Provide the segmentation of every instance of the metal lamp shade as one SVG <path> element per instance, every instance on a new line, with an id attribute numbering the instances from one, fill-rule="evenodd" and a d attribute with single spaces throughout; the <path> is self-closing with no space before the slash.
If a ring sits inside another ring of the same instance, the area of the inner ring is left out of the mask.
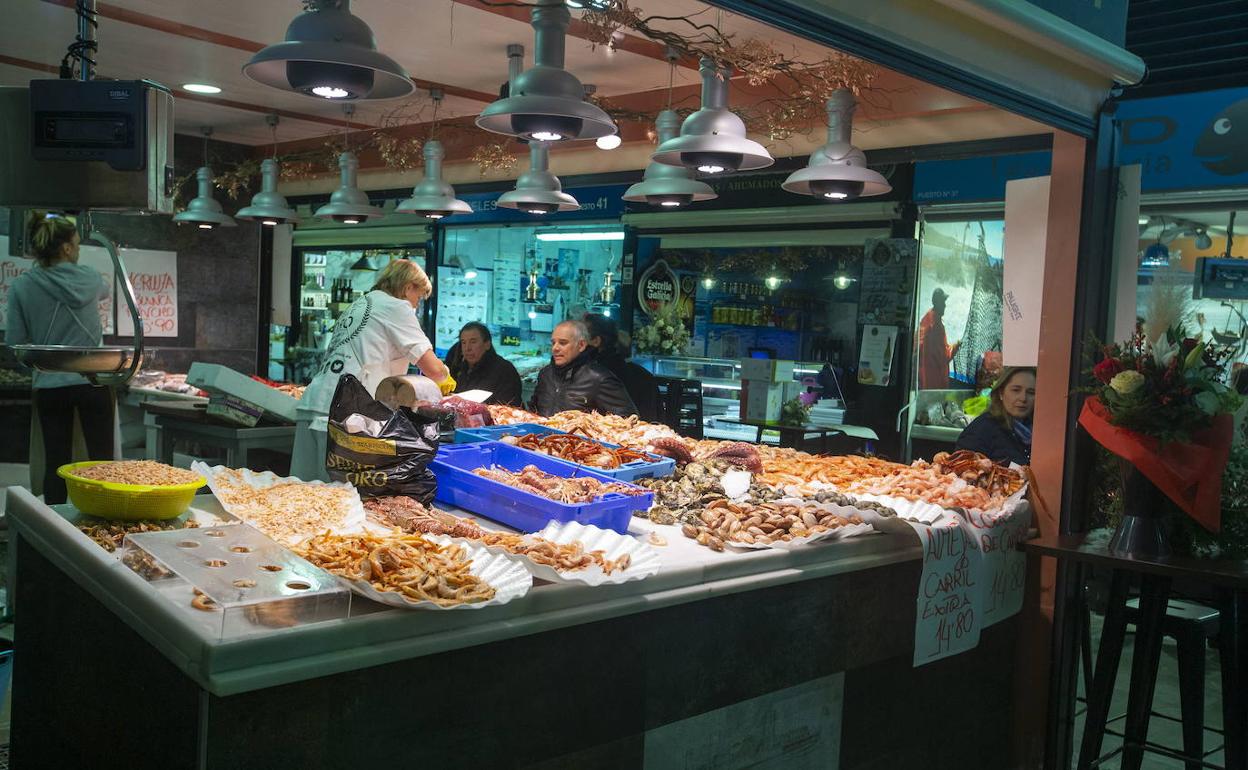
<path id="1" fill-rule="evenodd" d="M 430 219 L 438 219 L 458 213 L 472 213 L 472 208 L 465 201 L 457 199 L 454 188 L 442 179 L 441 171 L 444 152 L 440 143 L 436 140 L 430 140 L 425 143 L 423 150 L 425 161 L 424 178 L 413 188 L 411 196 L 399 203 L 395 209 L 396 213 L 406 213 L 422 215 Z"/>
<path id="2" fill-rule="evenodd" d="M 224 213 L 221 204 L 212 196 L 213 174 L 209 166 L 199 167 L 196 173 L 197 181 L 197 196 L 189 202 L 187 209 L 175 215 L 172 220 L 178 224 L 193 224 L 202 229 L 213 229 L 220 226 L 230 227 L 237 226 L 235 220 Z"/>
<path id="3" fill-rule="evenodd" d="M 262 189 L 254 195 L 249 205 L 237 212 L 236 218 L 251 221 L 257 221 L 269 226 L 299 222 L 298 213 L 291 208 L 285 198 L 276 190 L 279 173 L 278 162 L 272 158 L 263 160 L 261 166 Z"/>
<path id="4" fill-rule="evenodd" d="M 366 194 L 358 188 L 357 181 L 358 161 L 352 152 L 343 152 L 339 157 L 341 176 L 340 186 L 332 193 L 330 201 L 315 212 L 316 218 L 325 218 L 347 224 L 360 224 L 369 219 L 382 217 L 384 213 L 381 208 L 371 205 Z"/>
<path id="5" fill-rule="evenodd" d="M 701 108 L 685 119 L 678 137 L 662 142 L 652 157 L 652 161 L 673 166 L 682 166 L 708 173 L 727 173 L 761 169 L 772 165 L 775 161 L 764 146 L 747 138 L 745 125 L 741 118 L 727 108 L 727 82 L 731 74 L 730 68 L 718 69 L 710 58 L 702 58 L 700 69 L 703 83 Z"/>
<path id="6" fill-rule="evenodd" d="M 509 81 L 508 96 L 489 104 L 476 119 L 477 126 L 488 131 L 538 141 L 555 141 L 598 138 L 616 133 L 617 128 L 608 113 L 584 99 L 585 88 L 576 77 L 564 69 L 565 36 L 570 20 L 570 15 L 563 0 L 540 0 L 531 11 L 531 23 L 535 31 L 534 66 Z"/>
<path id="7" fill-rule="evenodd" d="M 562 191 L 559 179 L 548 171 L 548 147 L 542 142 L 531 142 L 530 146 L 531 168 L 518 178 L 515 189 L 500 196 L 497 205 L 506 208 L 518 209 L 535 215 L 577 210 L 581 207 L 574 197 Z"/>
<path id="8" fill-rule="evenodd" d="M 624 201 L 643 202 L 667 208 L 674 208 L 694 202 L 714 199 L 718 195 L 709 185 L 693 178 L 691 171 L 682 166 L 668 165 L 652 161 L 645 170 L 642 181 L 630 186 L 623 196 Z M 678 114 L 671 110 L 663 110 L 656 119 L 656 129 L 660 144 L 675 138 L 680 123 Z"/>
<path id="9" fill-rule="evenodd" d="M 404 68 L 391 58 L 377 51 L 373 32 L 364 21 L 350 13 L 348 0 L 342 0 L 340 6 L 306 11 L 297 16 L 288 27 L 284 42 L 267 46 L 253 56 L 243 68 L 245 76 L 268 86 L 320 98 L 351 100 L 381 100 L 401 98 L 411 94 L 416 88 Z"/>
<path id="10" fill-rule="evenodd" d="M 852 117 L 856 104 L 853 96 L 847 89 L 839 89 L 827 100 L 828 142 L 811 154 L 806 167 L 790 174 L 782 185 L 782 189 L 794 193 L 823 198 L 830 201 L 845 201 L 888 193 L 892 189 L 890 183 L 879 173 L 867 167 L 864 153 L 852 144 Z"/>

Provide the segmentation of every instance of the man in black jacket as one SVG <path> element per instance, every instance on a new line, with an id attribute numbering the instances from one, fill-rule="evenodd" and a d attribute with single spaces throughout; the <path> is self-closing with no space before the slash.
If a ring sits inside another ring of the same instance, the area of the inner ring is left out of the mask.
<path id="1" fill-rule="evenodd" d="M 485 325 L 478 322 L 468 322 L 459 332 L 458 355 L 453 358 L 448 355 L 448 364 L 457 383 L 456 393 L 479 389 L 489 391 L 493 394 L 485 403 L 515 406 L 522 406 L 521 379 L 514 365 L 502 357 L 493 349 L 491 333 Z"/>
<path id="2" fill-rule="evenodd" d="M 564 321 L 555 328 L 551 335 L 552 349 L 552 362 L 541 370 L 530 408 L 539 415 L 546 416 L 568 410 L 590 411 L 627 416 L 637 414 L 637 409 L 620 379 L 609 370 L 595 361 L 593 352 L 588 350 L 589 331 L 583 321 Z"/>

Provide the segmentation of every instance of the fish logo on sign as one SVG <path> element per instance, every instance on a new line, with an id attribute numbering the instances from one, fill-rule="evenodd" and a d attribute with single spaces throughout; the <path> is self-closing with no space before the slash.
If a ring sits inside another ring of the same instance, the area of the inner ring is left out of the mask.
<path id="1" fill-rule="evenodd" d="M 1248 172 L 1248 99 L 1244 99 L 1229 106 L 1217 115 L 1206 127 L 1195 145 L 1194 155 L 1201 159 L 1202 165 L 1211 172 L 1224 176 L 1231 176 Z"/>

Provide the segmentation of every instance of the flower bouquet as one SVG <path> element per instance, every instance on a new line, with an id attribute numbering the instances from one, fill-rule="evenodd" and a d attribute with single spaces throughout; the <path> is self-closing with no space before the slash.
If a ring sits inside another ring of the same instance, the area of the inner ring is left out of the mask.
<path id="1" fill-rule="evenodd" d="M 1205 528 L 1216 532 L 1220 525 L 1221 476 L 1230 450 L 1232 427 L 1231 413 L 1238 407 L 1240 397 L 1223 382 L 1229 349 L 1190 338 L 1180 324 L 1162 330 L 1150 340 L 1145 328 L 1138 328 L 1127 342 L 1101 347 L 1102 360 L 1090 370 L 1094 384 L 1078 420 L 1096 441 L 1120 458 L 1123 480 L 1124 517 L 1110 545 L 1114 551 L 1157 556 L 1169 553 L 1162 521 L 1165 495 Z"/>
<path id="2" fill-rule="evenodd" d="M 650 323 L 636 331 L 633 340 L 637 352 L 646 354 L 675 355 L 683 354 L 690 340 L 689 332 L 682 319 L 677 315 L 675 303 L 662 306 L 653 316 Z"/>

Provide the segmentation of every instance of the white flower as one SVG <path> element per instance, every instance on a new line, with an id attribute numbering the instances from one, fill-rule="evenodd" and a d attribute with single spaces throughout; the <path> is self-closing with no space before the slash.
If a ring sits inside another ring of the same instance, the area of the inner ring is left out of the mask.
<path id="1" fill-rule="evenodd" d="M 1127 396 L 1136 392 L 1144 385 L 1145 379 L 1143 374 L 1134 370 L 1128 370 L 1116 374 L 1110 381 L 1109 386 L 1120 395 Z"/>
<path id="2" fill-rule="evenodd" d="M 1167 334 L 1163 333 L 1152 345 L 1152 350 L 1155 361 L 1157 365 L 1164 368 L 1169 366 L 1171 362 L 1180 349 L 1179 345 L 1170 342 Z"/>

